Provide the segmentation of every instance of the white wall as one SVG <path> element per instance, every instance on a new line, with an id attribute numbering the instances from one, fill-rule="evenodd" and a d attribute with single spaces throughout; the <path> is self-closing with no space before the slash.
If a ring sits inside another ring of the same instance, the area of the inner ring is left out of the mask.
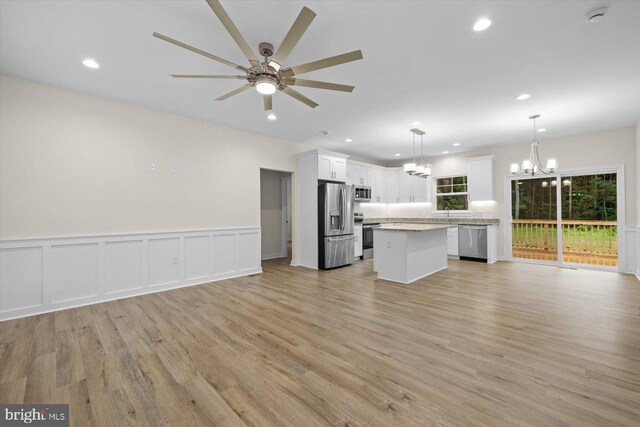
<path id="1" fill-rule="evenodd" d="M 627 224 L 632 224 L 637 216 L 637 193 L 636 156 L 635 150 L 636 134 L 634 126 L 626 128 L 540 141 L 539 151 L 542 162 L 548 158 L 556 158 L 559 163 L 559 169 L 575 169 L 602 166 L 625 165 L 626 195 L 625 195 Z M 461 173 L 465 173 L 466 167 L 465 158 L 489 154 L 496 154 L 494 181 L 494 193 L 499 204 L 503 202 L 503 185 L 504 177 L 509 175 L 509 164 L 520 162 L 529 156 L 530 144 L 526 142 L 518 144 L 489 147 L 482 150 L 454 155 L 435 157 L 427 160 L 432 166 L 433 176 Z"/>
<path id="2" fill-rule="evenodd" d="M 117 233 L 172 231 L 260 225 L 260 167 L 294 172 L 297 167 L 296 153 L 312 148 L 306 146 L 166 113 L 1 75 L 0 83 L 0 239 Z M 156 172 L 149 172 L 149 163 L 156 163 Z M 177 165 L 177 174 L 170 174 L 171 165 Z"/>
<path id="3" fill-rule="evenodd" d="M 262 259 L 268 259 L 286 256 L 286 248 L 282 248 L 282 178 L 287 175 L 277 171 L 266 170 L 262 169 L 260 173 L 260 192 L 261 214 L 261 228 L 262 232 L 261 241 L 261 249 Z"/>
<path id="4" fill-rule="evenodd" d="M 637 212 L 637 218 L 636 225 L 640 226 L 640 120 L 636 125 L 636 180 L 631 184 L 636 190 Z"/>
<path id="5" fill-rule="evenodd" d="M 568 137 L 540 141 L 539 151 L 542 160 L 553 157 L 558 160 L 560 169 L 573 169 L 603 166 L 625 165 L 626 193 L 626 216 L 628 224 L 633 224 L 637 219 L 640 224 L 640 192 L 638 182 L 637 165 L 640 160 L 640 154 L 636 154 L 636 145 L 640 144 L 636 130 L 640 131 L 640 123 L 636 126 Z M 501 205 L 503 198 L 503 178 L 509 176 L 509 164 L 520 162 L 529 156 L 530 143 L 525 142 L 517 144 L 493 146 L 478 150 L 456 154 L 427 158 L 426 162 L 432 164 L 433 177 L 466 174 L 466 158 L 491 154 L 496 155 L 494 181 L 494 191 L 496 202 Z M 496 210 L 502 214 L 502 206 L 471 206 L 472 211 L 483 212 Z M 401 166 L 401 164 L 393 163 L 387 166 Z"/>

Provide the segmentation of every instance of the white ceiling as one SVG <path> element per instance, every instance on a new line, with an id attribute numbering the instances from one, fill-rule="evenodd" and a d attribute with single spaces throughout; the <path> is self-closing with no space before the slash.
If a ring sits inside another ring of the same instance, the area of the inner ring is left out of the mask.
<path id="1" fill-rule="evenodd" d="M 12 75 L 346 153 L 381 161 L 396 160 L 394 154 L 410 155 L 412 121 L 420 121 L 427 132 L 425 154 L 465 151 L 483 146 L 530 141 L 530 113 L 541 113 L 539 126 L 549 129 L 540 139 L 544 139 L 632 125 L 640 118 L 640 1 L 610 1 L 607 18 L 598 24 L 585 24 L 584 14 L 604 3 L 596 1 L 225 1 L 221 2 L 251 46 L 267 40 L 277 47 L 304 4 L 318 15 L 285 64 L 290 66 L 358 49 L 363 50 L 364 60 L 306 74 L 302 77 L 357 86 L 352 94 L 305 88 L 299 90 L 321 105 L 314 110 L 281 93 L 274 94 L 274 108 L 279 118 L 273 122 L 266 120 L 260 95 L 251 90 L 219 103 L 213 99 L 243 84 L 239 81 L 178 80 L 168 77 L 169 73 L 235 74 L 235 70 L 152 37 L 154 30 L 243 65 L 248 62 L 205 1 L 0 1 L 0 72 Z M 476 18 L 488 15 L 494 23 L 487 31 L 476 33 L 471 28 Z M 90 71 L 80 64 L 85 57 L 93 57 L 102 65 L 99 71 Z M 530 100 L 515 101 L 520 93 L 532 93 Z"/>

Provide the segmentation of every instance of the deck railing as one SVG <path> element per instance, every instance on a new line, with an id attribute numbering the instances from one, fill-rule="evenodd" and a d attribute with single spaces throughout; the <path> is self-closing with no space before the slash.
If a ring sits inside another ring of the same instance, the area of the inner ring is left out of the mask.
<path id="1" fill-rule="evenodd" d="M 563 220 L 561 224 L 562 230 L 562 252 L 569 254 L 582 254 L 602 256 L 617 256 L 617 221 L 599 221 Z M 512 245 L 513 249 L 535 250 L 547 252 L 557 252 L 557 222 L 553 220 L 512 220 Z"/>

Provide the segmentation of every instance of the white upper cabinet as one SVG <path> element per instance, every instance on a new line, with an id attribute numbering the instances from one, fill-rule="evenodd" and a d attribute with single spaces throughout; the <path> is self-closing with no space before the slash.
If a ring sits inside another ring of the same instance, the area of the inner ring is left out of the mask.
<path id="1" fill-rule="evenodd" d="M 355 164 L 351 162 L 347 162 L 347 184 L 356 185 L 366 185 L 367 177 L 367 169 L 359 164 Z"/>
<path id="2" fill-rule="evenodd" d="M 374 185 L 372 185 L 373 190 L 372 193 L 372 201 L 377 202 L 385 202 L 386 200 L 385 196 L 386 190 L 386 184 L 385 180 L 386 176 L 385 170 L 376 168 L 375 170 L 375 176 Z"/>
<path id="3" fill-rule="evenodd" d="M 334 157 L 324 154 L 318 154 L 318 179 L 323 180 L 328 180 L 346 182 L 347 176 L 346 159 Z"/>
<path id="4" fill-rule="evenodd" d="M 371 202 L 385 202 L 385 196 L 386 190 L 385 185 L 386 179 L 386 168 L 357 162 L 349 161 L 347 163 L 347 184 L 359 186 L 367 186 L 371 187 Z"/>
<path id="5" fill-rule="evenodd" d="M 318 155 L 318 179 L 329 180 L 333 180 L 333 174 L 331 168 L 331 157 L 323 155 Z"/>
<path id="6" fill-rule="evenodd" d="M 485 201 L 490 201 L 494 200 L 494 166 L 495 156 L 491 155 L 478 157 L 467 158 L 468 196 L 470 202 Z"/>
<path id="7" fill-rule="evenodd" d="M 356 185 L 363 185 L 371 187 L 371 202 L 384 203 L 392 203 L 431 202 L 431 178 L 423 178 L 406 174 L 401 167 L 386 168 L 353 161 L 347 162 L 347 184 Z"/>
<path id="8" fill-rule="evenodd" d="M 399 185 L 398 194 L 398 201 L 402 203 L 413 202 L 413 190 L 412 186 L 414 177 L 402 171 L 399 172 L 398 187 Z"/>
<path id="9" fill-rule="evenodd" d="M 331 163 L 334 174 L 334 179 L 342 182 L 346 182 L 347 173 L 346 170 L 346 159 L 337 158 L 333 158 Z"/>
<path id="10" fill-rule="evenodd" d="M 398 169 L 392 169 L 390 168 L 385 171 L 385 203 L 395 203 L 399 202 L 399 173 Z"/>
<path id="11" fill-rule="evenodd" d="M 410 202 L 422 202 L 422 203 L 430 201 L 430 186 L 431 178 L 424 178 L 417 176 L 409 175 L 400 169 L 398 172 L 398 201 L 403 203 Z"/>
<path id="12" fill-rule="evenodd" d="M 417 176 L 411 176 L 412 180 L 412 190 L 413 202 L 428 202 L 428 183 L 430 182 L 430 178 L 425 178 Z"/>

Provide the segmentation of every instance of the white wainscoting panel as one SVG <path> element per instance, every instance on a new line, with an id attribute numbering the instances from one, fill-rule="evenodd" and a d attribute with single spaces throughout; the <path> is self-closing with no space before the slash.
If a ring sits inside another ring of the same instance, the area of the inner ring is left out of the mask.
<path id="1" fill-rule="evenodd" d="M 43 247 L 12 247 L 0 249 L 0 294 L 0 313 L 15 310 L 22 308 L 39 307 L 44 303 L 43 284 Z M 4 283 L 11 283 L 11 286 L 5 286 Z"/>
<path id="2" fill-rule="evenodd" d="M 640 275 L 640 226 L 626 226 L 625 229 L 626 262 L 626 268 L 622 271 L 635 274 Z"/>
<path id="3" fill-rule="evenodd" d="M 179 238 L 178 237 L 167 238 L 149 239 L 149 266 L 148 273 L 150 286 L 158 286 L 176 284 L 180 283 L 179 258 Z"/>
<path id="4" fill-rule="evenodd" d="M 191 236 L 185 238 L 185 276 L 186 280 L 196 280 L 208 277 L 209 275 L 210 263 L 210 238 L 207 234 L 200 236 Z"/>
<path id="5" fill-rule="evenodd" d="M 253 265 L 260 264 L 261 259 L 260 240 L 260 235 L 256 232 L 241 232 L 238 236 L 238 254 L 237 258 L 239 271 L 246 271 L 251 269 Z"/>
<path id="6" fill-rule="evenodd" d="M 234 228 L 177 232 L 50 238 L 0 241 L 0 321 L 25 316 L 110 300 L 261 272 L 260 247 L 261 232 L 259 227 Z"/>
<path id="7" fill-rule="evenodd" d="M 51 245 L 48 270 L 50 270 L 49 283 L 51 290 L 51 303 L 58 303 L 96 296 L 99 292 L 99 275 L 98 270 L 99 260 L 98 243 L 83 243 L 81 244 L 71 244 Z"/>
<path id="8" fill-rule="evenodd" d="M 105 247 L 106 286 L 105 293 L 110 294 L 141 289 L 143 286 L 143 240 L 133 240 L 131 241 L 126 241 L 106 242 Z"/>
<path id="9" fill-rule="evenodd" d="M 214 236 L 214 270 L 216 275 L 220 278 L 228 277 L 238 270 L 236 259 L 237 257 L 237 243 L 236 234 L 226 233 L 221 233 Z"/>

